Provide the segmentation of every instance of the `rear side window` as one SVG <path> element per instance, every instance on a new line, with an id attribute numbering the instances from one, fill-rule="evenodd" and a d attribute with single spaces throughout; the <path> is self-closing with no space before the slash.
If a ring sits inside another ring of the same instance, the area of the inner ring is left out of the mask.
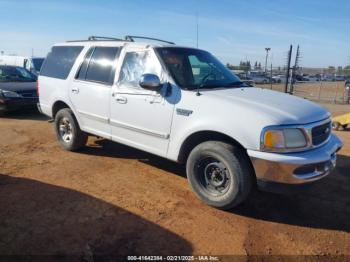
<path id="1" fill-rule="evenodd" d="M 84 61 L 81 66 L 76 78 L 82 80 L 97 82 L 107 84 L 112 84 L 114 79 L 115 73 L 115 65 L 117 57 L 119 54 L 119 47 L 95 47 L 88 51 Z"/>
<path id="2" fill-rule="evenodd" d="M 86 54 L 83 62 L 80 67 L 80 68 L 76 76 L 76 79 L 83 80 L 85 80 L 86 76 L 86 73 L 89 63 L 92 53 L 94 50 L 94 48 L 90 48 L 88 52 Z"/>
<path id="3" fill-rule="evenodd" d="M 83 46 L 54 46 L 51 51 L 46 58 L 41 70 L 40 75 L 61 79 L 66 79 L 68 76 L 74 64 L 76 59 L 82 51 Z"/>

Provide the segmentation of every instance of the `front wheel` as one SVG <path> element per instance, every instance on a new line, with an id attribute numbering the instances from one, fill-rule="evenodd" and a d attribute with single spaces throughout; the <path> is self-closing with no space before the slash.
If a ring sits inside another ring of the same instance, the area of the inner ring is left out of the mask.
<path id="1" fill-rule="evenodd" d="M 231 209 L 244 201 L 250 193 L 254 183 L 254 175 L 248 158 L 245 152 L 241 149 L 226 143 L 215 141 L 209 141 L 198 145 L 193 149 L 188 158 L 186 167 L 187 175 L 189 183 L 193 190 L 200 199 L 207 204 L 214 207 L 225 210 Z"/>
<path id="2" fill-rule="evenodd" d="M 55 117 L 55 127 L 56 135 L 62 148 L 69 151 L 76 151 L 83 147 L 87 143 L 88 135 L 80 129 L 79 125 L 72 111 L 68 108 L 65 108 L 58 111 Z"/>

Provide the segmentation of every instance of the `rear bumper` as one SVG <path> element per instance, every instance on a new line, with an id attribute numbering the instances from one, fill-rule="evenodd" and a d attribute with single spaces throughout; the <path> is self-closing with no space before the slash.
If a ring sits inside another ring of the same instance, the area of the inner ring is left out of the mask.
<path id="1" fill-rule="evenodd" d="M 270 183 L 275 184 L 300 185 L 316 181 L 330 174 L 335 167 L 336 163 L 336 152 L 340 150 L 343 145 L 339 138 L 332 134 L 327 144 L 323 145 L 322 147 L 304 152 L 283 154 L 265 152 L 248 150 L 248 155 L 250 156 L 255 172 L 259 184 L 266 184 Z"/>
<path id="2" fill-rule="evenodd" d="M 38 101 L 38 98 L 23 98 L 9 99 L 5 99 L 1 98 L 0 101 L 0 111 L 10 111 L 19 109 L 24 108 L 35 108 Z"/>

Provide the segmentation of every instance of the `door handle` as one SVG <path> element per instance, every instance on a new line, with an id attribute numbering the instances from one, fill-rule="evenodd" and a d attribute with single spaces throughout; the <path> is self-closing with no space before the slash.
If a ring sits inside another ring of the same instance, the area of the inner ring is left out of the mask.
<path id="1" fill-rule="evenodd" d="M 79 88 L 75 87 L 71 89 L 72 93 L 77 94 L 79 93 Z"/>
<path id="2" fill-rule="evenodd" d="M 127 103 L 127 98 L 122 96 L 117 96 L 119 95 L 115 96 L 115 99 L 118 103 L 125 104 Z"/>

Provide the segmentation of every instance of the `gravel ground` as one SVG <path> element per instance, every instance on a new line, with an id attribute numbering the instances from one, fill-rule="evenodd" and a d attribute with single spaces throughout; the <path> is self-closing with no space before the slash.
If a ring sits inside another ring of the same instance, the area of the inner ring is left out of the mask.
<path id="1" fill-rule="evenodd" d="M 220 211 L 202 204 L 194 195 L 188 186 L 183 167 L 155 156 L 115 143 L 100 139 L 90 138 L 87 147 L 78 153 L 65 152 L 59 147 L 55 137 L 52 124 L 48 123 L 46 118 L 35 112 L 16 112 L 0 118 L 0 254 L 70 254 L 87 257 L 92 255 L 139 254 L 167 255 L 171 254 L 242 255 L 266 255 L 270 254 L 287 255 L 350 255 L 350 130 L 337 132 L 346 145 L 339 153 L 337 169 L 332 175 L 324 179 L 310 190 L 296 195 L 285 195 L 257 192 L 245 203 L 236 209 L 229 212 Z M 330 104 L 329 108 L 337 113 L 350 109 L 334 108 Z"/>

